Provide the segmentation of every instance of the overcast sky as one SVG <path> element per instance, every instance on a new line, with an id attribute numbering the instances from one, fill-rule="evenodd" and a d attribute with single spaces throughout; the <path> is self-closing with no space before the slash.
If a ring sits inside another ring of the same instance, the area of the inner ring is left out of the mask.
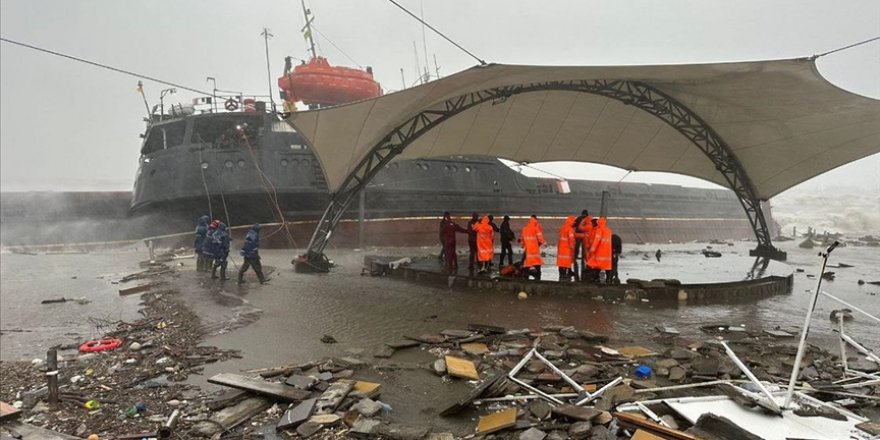
<path id="1" fill-rule="evenodd" d="M 590 1 L 398 0 L 413 11 L 423 9 L 425 19 L 487 62 L 529 64 L 590 65 L 658 64 L 776 59 L 810 56 L 880 35 L 880 1 L 831 1 Z M 300 29 L 304 23 L 299 1 L 83 1 L 3 0 L 0 4 L 0 33 L 5 37 L 204 90 L 212 89 L 205 77 L 216 77 L 218 88 L 265 95 L 267 87 L 262 27 L 271 29 L 270 54 L 273 81 L 282 72 L 284 56 L 308 57 Z M 0 181 L 3 191 L 30 189 L 73 190 L 129 190 L 133 182 L 145 113 L 143 102 L 135 90 L 138 79 L 3 43 L 0 48 Z M 428 31 L 423 45 L 421 25 L 385 0 L 324 0 L 307 2 L 314 13 L 319 52 L 336 64 L 371 66 L 386 90 L 402 88 L 401 67 L 408 84 L 416 80 L 416 58 L 424 66 L 426 45 L 432 72 L 436 55 L 442 76 L 474 66 L 475 60 Z M 880 100 L 880 41 L 819 58 L 818 68 L 832 83 L 854 92 Z M 817 188 L 858 187 L 880 191 L 880 155 L 875 155 L 814 179 L 804 186 Z M 625 171 L 584 164 L 542 164 L 535 167 L 566 176 L 618 180 Z M 651 173 L 632 173 L 626 180 L 711 185 L 695 179 Z M 150 105 L 157 104 L 160 90 L 168 86 L 144 81 Z M 189 102 L 194 95 L 186 91 L 174 96 L 173 101 Z"/>

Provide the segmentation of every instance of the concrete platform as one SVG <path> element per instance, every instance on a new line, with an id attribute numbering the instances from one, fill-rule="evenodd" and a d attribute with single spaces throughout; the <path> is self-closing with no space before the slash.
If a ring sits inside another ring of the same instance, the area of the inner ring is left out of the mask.
<path id="1" fill-rule="evenodd" d="M 453 288 L 469 288 L 483 290 L 492 290 L 514 294 L 523 291 L 531 295 L 553 295 L 582 296 L 586 298 L 600 298 L 606 301 L 640 301 L 676 303 L 705 303 L 756 300 L 776 295 L 791 294 L 793 284 L 793 276 L 770 276 L 754 279 L 709 283 L 680 283 L 675 280 L 659 280 L 631 282 L 619 285 L 599 284 L 580 282 L 539 281 L 516 278 L 457 275 L 449 276 L 440 269 L 436 261 L 418 260 L 411 264 L 388 270 L 391 276 L 420 283 L 435 285 L 443 285 Z M 397 259 L 372 256 L 366 256 L 365 267 L 369 268 L 372 262 L 389 262 Z"/>

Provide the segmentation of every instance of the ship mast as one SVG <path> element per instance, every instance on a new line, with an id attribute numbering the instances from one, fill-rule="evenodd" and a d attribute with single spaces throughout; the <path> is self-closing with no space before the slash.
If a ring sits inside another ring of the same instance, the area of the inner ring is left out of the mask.
<path id="1" fill-rule="evenodd" d="M 310 17 L 311 11 L 307 9 L 305 5 L 304 0 L 301 0 L 302 7 L 305 19 L 305 25 L 302 29 L 303 34 L 309 43 L 310 47 L 311 58 L 316 58 L 316 53 L 314 40 L 312 35 L 311 22 L 313 18 Z"/>

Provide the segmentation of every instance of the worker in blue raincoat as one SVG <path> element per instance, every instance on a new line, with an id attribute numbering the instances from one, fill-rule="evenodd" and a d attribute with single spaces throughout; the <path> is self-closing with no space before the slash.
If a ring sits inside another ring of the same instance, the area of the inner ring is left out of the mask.
<path id="1" fill-rule="evenodd" d="M 259 232 L 262 226 L 258 223 L 253 225 L 246 235 L 243 246 L 240 251 L 240 255 L 242 256 L 244 261 L 238 273 L 238 284 L 244 283 L 244 276 L 248 268 L 252 267 L 257 276 L 260 283 L 263 284 L 267 283 L 262 270 L 261 259 L 259 254 L 260 240 Z"/>
<path id="2" fill-rule="evenodd" d="M 203 272 L 207 272 L 209 265 L 209 260 L 202 254 L 202 247 L 208 232 L 208 225 L 209 217 L 205 215 L 198 218 L 198 223 L 195 229 L 194 251 L 196 255 L 197 263 L 197 271 Z"/>
<path id="3" fill-rule="evenodd" d="M 214 252 L 214 263 L 212 269 L 212 278 L 216 279 L 217 278 L 216 272 L 219 267 L 220 270 L 220 280 L 227 280 L 226 272 L 227 266 L 227 261 L 230 245 L 230 238 L 225 224 L 220 222 L 215 233 L 213 234 Z"/>

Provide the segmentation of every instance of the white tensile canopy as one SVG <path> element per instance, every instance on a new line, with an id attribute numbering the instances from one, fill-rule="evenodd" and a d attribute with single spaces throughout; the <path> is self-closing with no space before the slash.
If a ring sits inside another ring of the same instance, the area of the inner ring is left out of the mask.
<path id="1" fill-rule="evenodd" d="M 880 152 L 880 101 L 853 94 L 831 84 L 818 73 L 813 59 L 684 65 L 571 67 L 499 65 L 478 66 L 426 84 L 369 100 L 331 108 L 293 113 L 288 120 L 314 151 L 323 168 L 330 192 L 335 194 L 360 161 L 397 126 L 426 109 L 439 108 L 449 99 L 499 87 L 572 80 L 621 80 L 642 82 L 664 93 L 696 114 L 724 140 L 752 183 L 759 199 L 765 200 L 805 180 L 852 161 Z M 630 170 L 671 172 L 696 177 L 728 186 L 724 176 L 693 142 L 663 120 L 635 106 L 596 94 L 557 90 L 540 90 L 514 95 L 505 100 L 488 101 L 457 114 L 413 141 L 396 159 L 466 155 L 494 156 L 519 162 L 578 161 L 605 164 Z"/>

